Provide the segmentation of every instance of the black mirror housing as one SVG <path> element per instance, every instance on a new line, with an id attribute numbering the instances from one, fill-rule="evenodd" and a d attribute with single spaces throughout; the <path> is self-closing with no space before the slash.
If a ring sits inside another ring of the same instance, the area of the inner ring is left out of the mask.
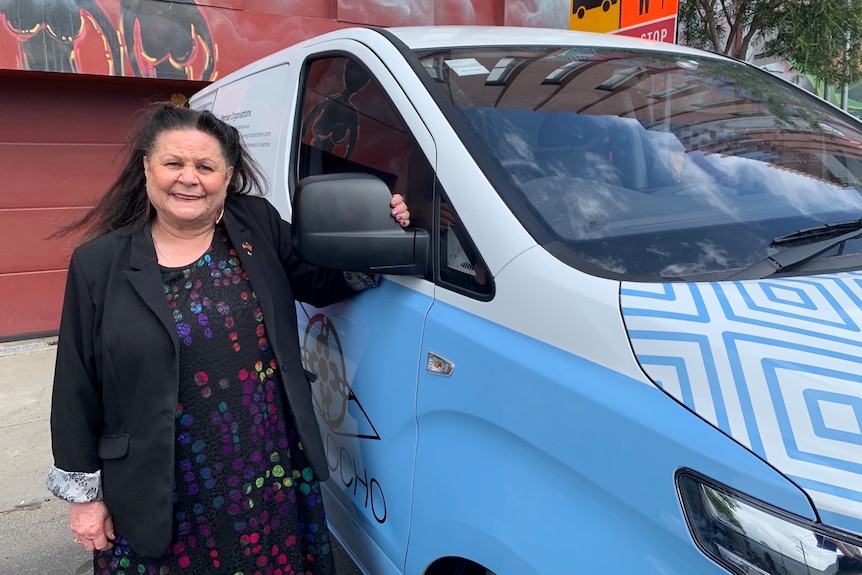
<path id="1" fill-rule="evenodd" d="M 311 176 L 301 180 L 294 194 L 292 236 L 293 247 L 301 258 L 311 264 L 347 271 L 387 274 L 421 276 L 425 274 L 430 252 L 430 234 L 425 230 L 401 227 L 391 215 L 388 209 L 392 195 L 386 184 L 376 176 L 359 173 L 341 173 Z"/>

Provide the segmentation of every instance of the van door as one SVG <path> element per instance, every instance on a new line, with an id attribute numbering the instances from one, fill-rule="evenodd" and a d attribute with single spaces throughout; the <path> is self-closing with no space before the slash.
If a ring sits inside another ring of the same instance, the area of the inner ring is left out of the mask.
<path id="1" fill-rule="evenodd" d="M 328 516 L 335 532 L 356 561 L 368 572 L 383 575 L 403 572 L 409 533 L 414 465 L 417 441 L 416 401 L 420 351 L 425 317 L 433 301 L 433 282 L 426 278 L 383 277 L 375 289 L 366 290 L 349 300 L 320 310 L 304 304 L 298 310 L 303 357 L 306 368 L 319 376 L 312 386 L 332 478 L 323 486 Z M 369 49 L 355 42 L 342 40 L 314 46 L 322 52 L 308 58 L 304 65 L 293 136 L 294 172 L 298 178 L 332 172 L 362 172 L 376 175 L 407 200 L 415 225 L 421 225 L 433 192 L 435 155 L 433 141 L 407 98 L 385 66 Z"/>
<path id="2" fill-rule="evenodd" d="M 282 125 L 289 94 L 295 93 L 294 77 L 287 63 L 283 63 L 220 86 L 217 93 L 211 90 L 205 98 L 197 97 L 194 106 L 199 109 L 209 109 L 213 114 L 237 128 L 256 160 L 267 174 L 283 174 L 284 144 L 286 139 L 282 133 L 272 127 Z M 283 178 L 273 177 L 269 184 L 273 187 L 269 199 L 284 217 L 290 213 L 290 205 Z"/>

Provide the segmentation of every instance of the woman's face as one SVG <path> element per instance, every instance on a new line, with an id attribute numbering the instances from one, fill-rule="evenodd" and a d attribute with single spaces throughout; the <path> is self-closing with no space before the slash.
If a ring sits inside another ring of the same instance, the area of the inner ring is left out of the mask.
<path id="1" fill-rule="evenodd" d="M 219 141 L 210 135 L 195 129 L 166 130 L 157 137 L 151 153 L 143 158 L 146 180 L 146 189 L 149 201 L 156 211 L 158 220 L 163 224 L 179 229 L 211 226 L 221 212 L 234 168 L 227 165 Z"/>

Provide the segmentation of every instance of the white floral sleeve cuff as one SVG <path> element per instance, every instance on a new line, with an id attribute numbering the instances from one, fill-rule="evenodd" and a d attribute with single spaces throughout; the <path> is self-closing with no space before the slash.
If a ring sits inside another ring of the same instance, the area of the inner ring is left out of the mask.
<path id="1" fill-rule="evenodd" d="M 93 473 L 64 471 L 52 465 L 49 471 L 46 481 L 46 487 L 53 495 L 62 500 L 73 503 L 83 503 L 102 500 L 101 472 L 97 471 Z"/>
<path id="2" fill-rule="evenodd" d="M 379 274 L 368 274 L 360 272 L 352 272 L 344 271 L 343 274 L 345 279 L 350 287 L 356 291 L 361 291 L 368 288 L 378 286 Z"/>

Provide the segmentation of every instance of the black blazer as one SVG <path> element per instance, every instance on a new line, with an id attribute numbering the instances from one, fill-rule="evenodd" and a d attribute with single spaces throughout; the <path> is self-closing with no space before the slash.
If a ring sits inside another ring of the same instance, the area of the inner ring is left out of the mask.
<path id="1" fill-rule="evenodd" d="M 165 297 L 161 273 L 147 223 L 141 222 L 97 238 L 74 251 L 70 262 L 60 328 L 52 398 L 51 429 L 55 467 L 68 472 L 101 472 L 104 501 L 112 515 L 115 527 L 137 553 L 154 558 L 167 552 L 172 534 L 172 486 L 174 479 L 174 415 L 177 402 L 179 342 L 176 328 Z M 292 254 L 290 226 L 264 198 L 231 196 L 226 201 L 223 222 L 259 300 L 270 342 L 281 370 L 281 378 L 304 449 L 320 480 L 329 477 L 325 455 L 313 409 L 311 390 L 301 363 L 294 298 L 320 307 L 339 301 L 354 293 L 341 272 L 308 266 Z"/>

